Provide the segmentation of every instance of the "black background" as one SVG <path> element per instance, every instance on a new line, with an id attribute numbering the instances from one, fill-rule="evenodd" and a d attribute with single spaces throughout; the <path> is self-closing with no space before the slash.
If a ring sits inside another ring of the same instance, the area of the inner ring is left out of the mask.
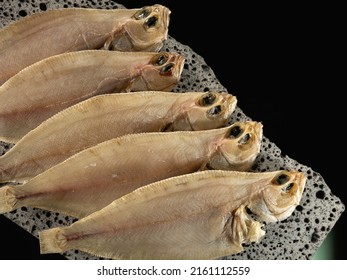
<path id="1" fill-rule="evenodd" d="M 218 0 L 209 2 L 214 5 L 188 3 L 192 6 L 186 6 L 184 1 L 117 1 L 129 8 L 136 8 L 157 3 L 165 5 L 172 11 L 169 29 L 169 34 L 182 43 L 187 45 L 204 58 L 206 62 L 214 71 L 221 84 L 238 97 L 238 104 L 249 117 L 263 123 L 265 135 L 281 149 L 283 153 L 321 174 L 334 194 L 340 197 L 347 204 L 346 187 L 344 183 L 346 146 L 345 133 L 345 126 L 342 122 L 345 117 L 346 108 L 342 98 L 346 91 L 342 81 L 342 70 L 345 74 L 345 66 L 342 62 L 342 43 L 345 33 L 341 33 L 339 11 L 342 8 L 324 5 L 267 4 L 239 4 L 246 1 L 224 1 Z M 40 255 L 38 240 L 4 217 L 0 215 L 0 235 L 3 245 L 0 251 L 0 259 L 60 259 L 59 255 Z M 335 259 L 344 259 L 345 233 L 343 226 L 347 221 L 344 213 L 333 229 L 336 238 Z M 3 249 L 7 243 L 10 249 Z"/>

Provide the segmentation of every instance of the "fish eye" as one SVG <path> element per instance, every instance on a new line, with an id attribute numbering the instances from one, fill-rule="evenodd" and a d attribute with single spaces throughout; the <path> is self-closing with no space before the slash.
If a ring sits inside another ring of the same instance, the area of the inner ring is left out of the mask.
<path id="1" fill-rule="evenodd" d="M 163 66 L 160 70 L 160 74 L 163 75 L 168 75 L 172 73 L 172 69 L 174 66 L 174 64 L 172 63 L 168 63 L 167 65 Z"/>
<path id="2" fill-rule="evenodd" d="M 168 59 L 169 58 L 165 55 L 159 55 L 155 62 L 155 65 L 160 66 L 166 63 Z"/>
<path id="3" fill-rule="evenodd" d="M 276 185 L 280 185 L 284 184 L 289 181 L 290 178 L 289 177 L 287 174 L 282 174 L 278 175 L 278 176 L 274 178 L 273 183 L 278 184 Z"/>
<path id="4" fill-rule="evenodd" d="M 202 97 L 200 101 L 200 105 L 204 106 L 208 106 L 213 104 L 215 102 L 216 98 L 216 96 L 215 95 L 211 93 L 208 93 L 206 94 Z"/>
<path id="5" fill-rule="evenodd" d="M 216 106 L 212 108 L 207 111 L 207 114 L 211 115 L 215 115 L 219 114 L 222 110 L 222 108 L 219 104 L 218 106 Z"/>
<path id="6" fill-rule="evenodd" d="M 233 138 L 237 138 L 242 132 L 243 131 L 240 126 L 233 126 L 235 127 L 231 128 L 230 132 L 230 136 Z"/>
<path id="7" fill-rule="evenodd" d="M 242 145 L 247 143 L 251 137 L 251 134 L 247 133 L 246 135 L 241 138 L 238 142 L 239 144 L 243 144 Z"/>
<path id="8" fill-rule="evenodd" d="M 294 184 L 295 183 L 291 183 L 289 184 L 283 188 L 281 189 L 285 192 L 288 192 L 293 188 Z"/>
<path id="9" fill-rule="evenodd" d="M 134 18 L 137 20 L 143 19 L 147 17 L 148 17 L 151 12 L 148 8 L 145 8 L 141 10 L 134 14 Z"/>
<path id="10" fill-rule="evenodd" d="M 151 28 L 155 26 L 158 20 L 159 19 L 155 16 L 153 16 L 149 18 L 145 21 L 145 25 L 149 28 Z"/>

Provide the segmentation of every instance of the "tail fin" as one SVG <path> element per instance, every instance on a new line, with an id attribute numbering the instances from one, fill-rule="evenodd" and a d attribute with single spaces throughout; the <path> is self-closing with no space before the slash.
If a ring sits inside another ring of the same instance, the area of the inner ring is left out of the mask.
<path id="1" fill-rule="evenodd" d="M 53 228 L 51 229 L 50 229 L 39 232 L 40 253 L 42 254 L 53 253 L 61 253 L 67 250 L 67 242 L 66 237 L 62 234 L 64 230 L 63 228 Z"/>
<path id="2" fill-rule="evenodd" d="M 2 214 L 8 212 L 9 212 L 18 208 L 17 203 L 17 199 L 14 193 L 14 191 L 15 187 L 11 186 L 3 186 L 5 187 L 0 187 L 0 214 Z"/>

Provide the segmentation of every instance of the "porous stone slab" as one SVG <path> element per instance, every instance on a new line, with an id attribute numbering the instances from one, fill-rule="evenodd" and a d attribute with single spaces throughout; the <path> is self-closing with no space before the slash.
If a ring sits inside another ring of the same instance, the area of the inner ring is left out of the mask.
<path id="1" fill-rule="evenodd" d="M 280 169 L 304 171 L 308 178 L 301 202 L 291 216 L 284 221 L 262 226 L 267 233 L 260 243 L 245 245 L 245 250 L 239 254 L 225 257 L 224 259 L 310 259 L 329 233 L 345 208 L 340 199 L 333 194 L 320 174 L 290 158 L 282 155 L 280 149 L 268 139 L 264 137 L 261 148 L 261 152 L 253 168 L 254 172 L 274 171 Z M 185 57 L 186 61 L 180 82 L 174 90 L 175 92 L 196 91 L 227 91 L 216 78 L 212 69 L 205 63 L 204 59 L 187 46 L 180 43 L 170 37 L 164 45 L 163 50 L 181 53 Z M 76 1 L 72 3 L 68 1 L 32 1 L 24 3 L 20 1 L 1 1 L 0 12 L 0 27 L 5 26 L 21 17 L 43 11 L 52 9 L 73 7 L 94 8 L 103 8 L 110 9 L 124 7 L 112 1 Z M 76 219 L 56 213 L 32 208 L 22 207 L 21 209 L 5 214 L 5 216 L 38 238 L 38 232 L 44 229 L 72 224 Z M 67 259 L 100 259 L 77 250 L 71 250 L 63 254 Z M 238 106 L 233 115 L 232 122 L 250 120 Z M 10 144 L 0 142 L 0 156 L 11 148 Z"/>

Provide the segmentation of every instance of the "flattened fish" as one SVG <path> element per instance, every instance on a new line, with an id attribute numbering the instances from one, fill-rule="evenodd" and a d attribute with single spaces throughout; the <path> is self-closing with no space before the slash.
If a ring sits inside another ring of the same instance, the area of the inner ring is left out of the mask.
<path id="1" fill-rule="evenodd" d="M 10 79 L 0 87 L 0 140 L 7 142 L 15 143 L 31 130 L 50 117 L 62 110 L 79 102 L 100 94 L 133 91 L 154 90 L 169 91 L 178 83 L 183 67 L 184 59 L 181 55 L 174 53 L 132 52 L 122 52 L 100 51 L 91 50 L 58 55 L 38 62 L 26 68 Z"/>
<path id="2" fill-rule="evenodd" d="M 217 171 L 200 172 L 171 178 L 142 187 L 125 196 L 114 201 L 104 208 L 78 221 L 67 227 L 55 228 L 39 232 L 41 253 L 63 252 L 70 249 L 76 249 L 106 258 L 119 259 L 213 259 L 238 253 L 243 250 L 243 243 L 258 242 L 265 233 L 261 228 L 262 225 L 247 213 L 247 209 L 251 210 L 256 217 L 267 222 L 274 222 L 282 220 L 288 217 L 299 203 L 302 195 L 306 179 L 304 174 L 300 172 L 279 171 L 264 173 L 255 173 L 224 171 Z"/>
<path id="3" fill-rule="evenodd" d="M 29 16 L 4 28 L 0 32 L 0 85 L 24 68 L 45 58 L 55 55 L 68 52 L 93 49 L 102 49 L 122 51 L 159 51 L 162 46 L 163 41 L 167 39 L 170 10 L 160 4 L 137 9 L 116 9 L 112 10 L 98 9 L 62 9 L 49 11 Z"/>
<path id="4" fill-rule="evenodd" d="M 165 92 L 135 92 L 137 93 L 114 94 L 103 95 L 91 98 L 66 109 L 41 124 L 26 135 L 6 154 L 0 158 L 0 183 L 13 181 L 20 183 L 32 178 L 80 151 L 107 140 L 128 134 L 144 132 L 176 131 L 185 130 L 201 130 L 217 128 L 225 126 L 229 120 L 237 102 L 236 97 L 228 93 L 198 92 L 187 92 L 182 94 Z"/>
<path id="5" fill-rule="evenodd" d="M 259 152 L 262 135 L 262 124 L 255 122 L 240 123 L 227 127 L 211 130 L 199 131 L 133 134 L 124 136 L 107 141 L 82 151 L 42 173 L 20 186 L 7 186 L 0 188 L 0 213 L 8 212 L 23 206 L 28 206 L 40 208 L 57 212 L 80 218 L 100 209 L 120 197 L 144 185 L 167 178 L 206 169 L 246 170 L 250 168 Z"/>

